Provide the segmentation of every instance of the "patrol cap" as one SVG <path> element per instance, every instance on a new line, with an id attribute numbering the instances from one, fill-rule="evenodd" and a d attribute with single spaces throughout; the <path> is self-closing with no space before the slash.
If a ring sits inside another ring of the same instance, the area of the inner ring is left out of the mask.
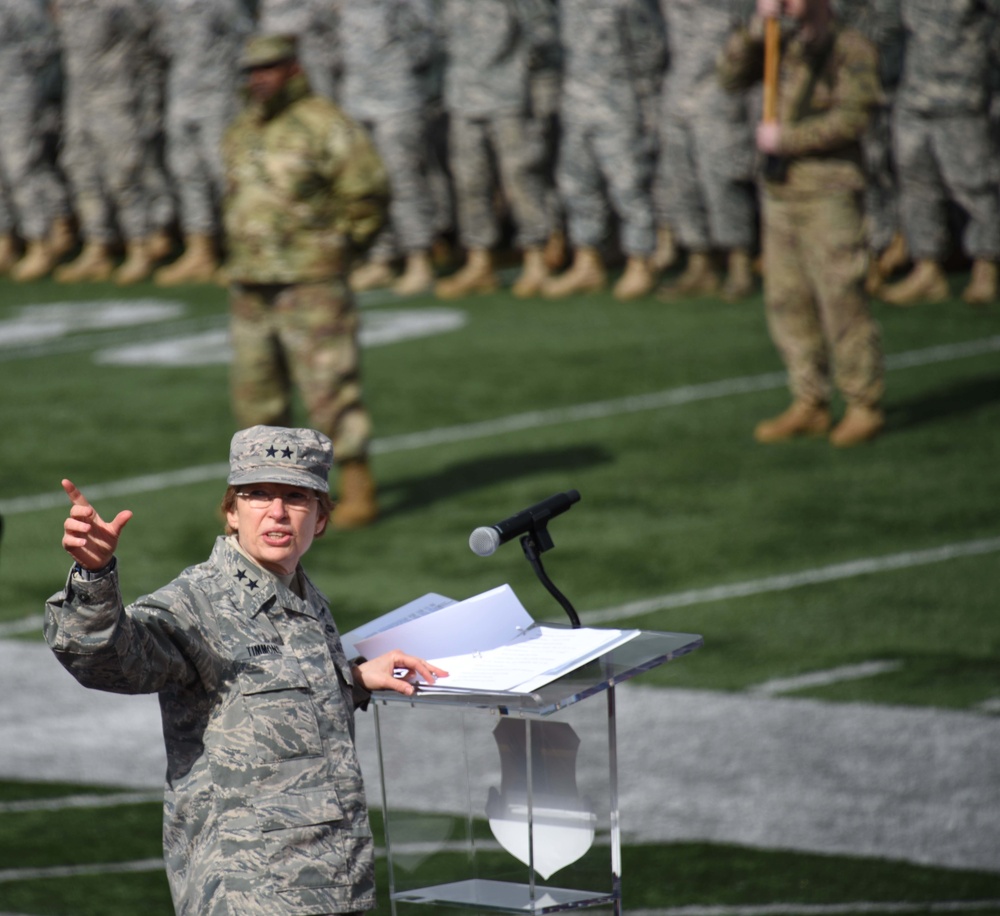
<path id="1" fill-rule="evenodd" d="M 329 493 L 328 477 L 333 461 L 332 440 L 316 430 L 257 425 L 237 432 L 232 438 L 230 450 L 230 473 L 227 481 L 231 486 L 255 483 L 280 483 Z"/>
<path id="2" fill-rule="evenodd" d="M 297 37 L 293 34 L 263 34 L 249 37 L 245 45 L 240 60 L 240 65 L 243 70 L 248 70 L 260 67 L 266 67 L 297 58 L 298 50 Z"/>

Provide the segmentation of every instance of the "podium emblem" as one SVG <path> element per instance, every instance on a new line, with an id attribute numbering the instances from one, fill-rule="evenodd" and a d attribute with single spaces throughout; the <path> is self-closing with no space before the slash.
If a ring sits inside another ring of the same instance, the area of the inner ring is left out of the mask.
<path id="1" fill-rule="evenodd" d="M 579 794 L 576 777 L 577 755 L 580 739 L 569 724 L 557 722 L 529 721 L 504 717 L 493 731 L 501 759 L 501 786 L 489 788 L 486 812 L 493 835 L 503 848 L 521 862 L 532 867 L 544 879 L 581 858 L 592 847 L 595 835 L 596 813 Z"/>

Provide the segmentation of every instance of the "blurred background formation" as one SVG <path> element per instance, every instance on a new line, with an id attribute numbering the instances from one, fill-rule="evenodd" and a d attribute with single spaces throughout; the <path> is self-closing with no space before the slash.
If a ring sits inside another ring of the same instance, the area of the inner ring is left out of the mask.
<path id="1" fill-rule="evenodd" d="M 385 287 L 404 295 L 432 292 L 445 299 L 496 290 L 506 268 L 516 268 L 514 295 L 560 298 L 607 287 L 621 300 L 642 297 L 658 289 L 666 300 L 709 294 L 737 301 L 753 292 L 759 252 L 758 156 L 752 138 L 761 103 L 759 90 L 724 91 L 716 71 L 725 41 L 755 12 L 752 0 L 61 0 L 4 0 L 0 15 L 0 271 L 23 283 L 51 275 L 60 282 L 113 280 L 124 285 L 151 279 L 162 286 L 223 281 L 226 243 L 218 218 L 223 179 L 219 152 L 221 135 L 241 104 L 240 50 L 253 32 L 297 34 L 301 59 L 313 90 L 333 100 L 369 131 L 390 175 L 392 196 L 389 223 L 353 266 L 350 283 L 356 291 Z M 898 307 L 946 299 L 948 270 L 971 270 L 962 296 L 974 305 L 995 301 L 1000 250 L 1000 29 L 997 10 L 981 0 L 835 0 L 835 13 L 877 45 L 882 96 L 865 135 L 865 224 L 870 257 L 867 291 Z"/>

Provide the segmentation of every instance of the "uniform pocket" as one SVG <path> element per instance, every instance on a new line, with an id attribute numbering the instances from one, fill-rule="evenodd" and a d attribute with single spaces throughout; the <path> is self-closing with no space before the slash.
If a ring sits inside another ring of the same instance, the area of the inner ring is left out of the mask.
<path id="1" fill-rule="evenodd" d="M 309 683 L 295 657 L 266 655 L 255 659 L 238 673 L 241 694 L 252 724 L 258 757 L 263 763 L 323 754 L 323 745 Z"/>
<path id="2" fill-rule="evenodd" d="M 353 885 L 358 879 L 357 868 L 372 856 L 370 834 L 356 838 L 351 824 L 344 819 L 344 813 L 334 789 L 327 788 L 300 793 L 285 793 L 256 799 L 252 802 L 262 831 L 270 874 L 278 891 Z"/>

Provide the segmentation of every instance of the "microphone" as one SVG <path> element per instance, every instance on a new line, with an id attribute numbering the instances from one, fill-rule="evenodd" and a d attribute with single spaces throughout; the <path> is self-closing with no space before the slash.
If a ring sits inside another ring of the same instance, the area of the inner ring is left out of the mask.
<path id="1" fill-rule="evenodd" d="M 548 520 L 566 511 L 581 498 L 579 492 L 575 489 L 554 495 L 494 525 L 476 528 L 470 535 L 469 544 L 472 551 L 478 555 L 484 557 L 492 555 L 500 545 L 539 526 L 544 526 Z"/>

